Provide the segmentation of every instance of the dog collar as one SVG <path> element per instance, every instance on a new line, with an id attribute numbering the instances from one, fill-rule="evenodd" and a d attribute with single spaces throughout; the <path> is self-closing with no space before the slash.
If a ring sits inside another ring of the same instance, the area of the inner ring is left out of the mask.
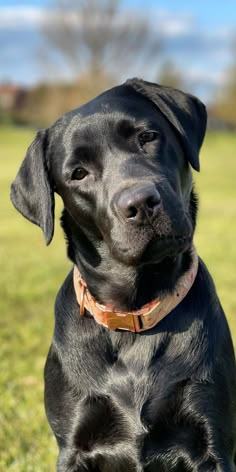
<path id="1" fill-rule="evenodd" d="M 107 305 L 98 304 L 90 293 L 85 282 L 76 266 L 74 266 L 73 276 L 74 282 L 74 286 L 77 300 L 80 307 L 80 315 L 83 316 L 86 309 L 91 314 L 98 324 L 102 325 L 109 329 L 114 330 L 119 329 L 138 333 L 152 328 L 167 315 L 182 301 L 189 291 L 192 286 L 197 274 L 198 268 L 198 257 L 195 249 L 193 246 L 192 253 L 193 260 L 190 269 L 179 278 L 173 292 L 144 305 L 142 308 L 136 311 L 122 312 Z"/>

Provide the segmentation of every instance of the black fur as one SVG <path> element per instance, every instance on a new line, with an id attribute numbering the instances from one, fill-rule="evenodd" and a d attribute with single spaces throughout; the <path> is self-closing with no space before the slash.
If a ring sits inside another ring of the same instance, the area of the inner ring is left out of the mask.
<path id="1" fill-rule="evenodd" d="M 87 104 L 65 115 L 49 128 L 39 133 L 30 148 L 12 188 L 12 201 L 20 212 L 43 229 L 47 244 L 53 237 L 54 190 L 62 197 L 65 207 L 61 221 L 66 237 L 69 258 L 77 265 L 97 301 L 125 311 L 136 309 L 155 298 L 173 290 L 179 277 L 190 268 L 192 257 L 192 244 L 197 214 L 197 197 L 193 189 L 190 165 L 199 171 L 199 150 L 204 137 L 206 125 L 206 110 L 199 100 L 179 91 L 134 79 L 104 93 Z M 203 262 L 199 259 L 199 269 L 195 282 L 185 299 L 153 329 L 139 334 L 122 331 L 111 331 L 97 324 L 88 312 L 81 318 L 73 286 L 72 272 L 68 275 L 57 296 L 55 310 L 55 330 L 45 369 L 45 400 L 47 416 L 59 446 L 58 472 L 232 472 L 236 470 L 234 462 L 236 443 L 236 382 L 234 353 L 228 326 L 211 278 Z M 78 180 L 79 168 L 85 169 L 84 179 Z"/>

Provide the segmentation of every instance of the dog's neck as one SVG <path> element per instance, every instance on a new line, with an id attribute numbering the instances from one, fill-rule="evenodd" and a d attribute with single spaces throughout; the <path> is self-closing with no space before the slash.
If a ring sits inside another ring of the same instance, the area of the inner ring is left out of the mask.
<path id="1" fill-rule="evenodd" d="M 191 266 L 192 258 L 190 250 L 173 258 L 166 258 L 157 264 L 150 264 L 139 266 L 128 266 L 120 262 L 113 258 L 105 242 L 90 238 L 81 230 L 67 211 L 64 211 L 61 221 L 66 237 L 68 245 L 68 255 L 74 264 L 76 264 L 91 294 L 99 303 L 113 306 L 120 310 L 126 311 L 138 309 L 145 304 L 167 292 L 171 292 L 174 288 L 177 280 Z"/>

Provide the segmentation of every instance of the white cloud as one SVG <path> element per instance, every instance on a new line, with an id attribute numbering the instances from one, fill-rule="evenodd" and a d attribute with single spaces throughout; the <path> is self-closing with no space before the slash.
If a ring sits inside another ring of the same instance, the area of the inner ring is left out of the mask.
<path id="1" fill-rule="evenodd" d="M 55 9 L 53 10 L 37 7 L 28 7 L 20 6 L 18 7 L 0 7 L 0 29 L 15 29 L 30 28 L 39 26 L 46 22 L 53 22 L 59 13 Z M 154 32 L 164 36 L 173 36 L 185 34 L 191 31 L 192 25 L 192 16 L 188 15 L 175 15 L 171 12 L 164 10 L 155 9 L 151 14 L 151 26 Z M 137 21 L 140 14 L 133 12 L 135 11 L 126 10 L 126 18 L 129 13 L 132 19 L 136 13 Z M 67 13 L 67 16 L 73 25 L 75 19 L 75 15 L 72 11 L 71 13 Z M 123 13 L 117 19 L 117 23 L 122 22 L 124 17 Z M 78 17 L 76 14 L 76 20 Z"/>
<path id="2" fill-rule="evenodd" d="M 30 7 L 0 7 L 0 29 L 2 30 L 23 29 L 40 25 L 42 23 L 44 15 L 44 11 L 42 8 Z"/>
<path id="3" fill-rule="evenodd" d="M 153 31 L 165 37 L 173 37 L 186 35 L 192 31 L 194 20 L 193 16 L 189 14 L 184 14 L 178 15 L 168 10 L 159 9 L 155 9 L 150 16 L 151 16 L 151 22 Z"/>
<path id="4" fill-rule="evenodd" d="M 218 27 L 216 31 L 203 29 L 198 23 L 193 15 L 189 13 L 182 14 L 177 14 L 169 10 L 155 8 L 149 12 L 150 24 L 152 31 L 164 39 L 177 39 L 190 37 L 199 37 L 199 42 L 206 41 L 207 43 L 220 42 L 229 42 L 233 36 L 234 31 L 226 26 Z M 29 29 L 40 26 L 45 23 L 49 24 L 55 22 L 57 15 L 60 15 L 59 11 L 40 7 L 16 6 L 18 7 L 0 7 L 0 30 L 14 30 Z M 78 20 L 78 16 L 73 12 L 67 13 L 67 19 L 73 24 Z M 138 13 L 133 10 L 126 10 L 126 18 L 129 14 L 132 19 L 136 15 L 138 22 L 140 13 Z M 124 17 L 123 12 L 117 19 L 117 25 L 119 25 Z"/>
<path id="5" fill-rule="evenodd" d="M 218 86 L 223 85 L 225 78 L 224 74 L 221 70 L 215 71 L 204 69 L 200 67 L 196 67 L 186 71 L 186 75 L 188 80 L 189 80 L 193 83 L 206 83 L 211 84 L 215 86 Z"/>

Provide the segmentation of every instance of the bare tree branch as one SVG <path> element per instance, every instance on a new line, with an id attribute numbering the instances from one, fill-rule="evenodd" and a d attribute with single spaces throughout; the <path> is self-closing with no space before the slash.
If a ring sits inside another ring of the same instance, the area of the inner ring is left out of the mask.
<path id="1" fill-rule="evenodd" d="M 114 76 L 119 75 L 121 70 L 129 66 L 130 68 L 138 62 L 145 66 L 151 58 L 155 60 L 160 52 L 160 40 L 150 27 L 147 17 L 139 15 L 131 10 L 120 12 L 120 0 L 50 0 L 51 9 L 41 31 L 47 43 L 47 50 L 52 62 L 59 58 L 66 63 L 73 75 L 78 75 L 83 70 L 102 71 Z"/>

